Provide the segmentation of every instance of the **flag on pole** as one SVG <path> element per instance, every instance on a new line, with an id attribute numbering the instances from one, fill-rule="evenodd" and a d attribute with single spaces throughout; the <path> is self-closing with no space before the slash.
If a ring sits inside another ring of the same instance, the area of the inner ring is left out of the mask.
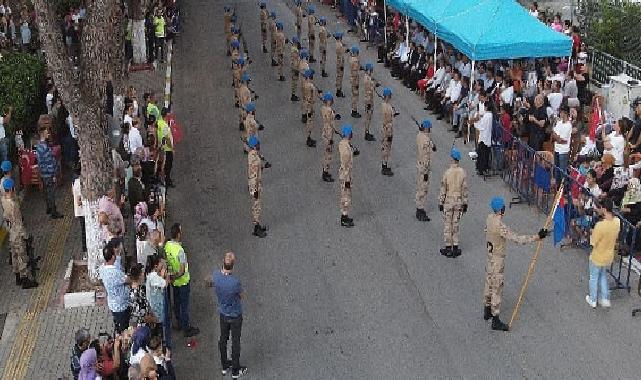
<path id="1" fill-rule="evenodd" d="M 556 206 L 555 212 L 553 216 L 554 236 L 554 244 L 555 246 L 562 241 L 565 235 L 566 231 L 565 205 L 565 196 L 561 195 L 558 202 Z"/>
<path id="2" fill-rule="evenodd" d="M 592 114 L 589 125 L 589 136 L 592 141 L 596 141 L 596 132 L 599 125 L 601 121 L 601 110 L 600 110 L 598 98 L 596 98 L 592 107 Z"/>

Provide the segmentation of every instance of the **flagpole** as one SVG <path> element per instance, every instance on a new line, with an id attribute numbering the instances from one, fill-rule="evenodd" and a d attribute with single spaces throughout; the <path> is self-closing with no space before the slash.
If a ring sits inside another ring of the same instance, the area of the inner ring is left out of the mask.
<path id="1" fill-rule="evenodd" d="M 509 321 L 508 325 L 511 331 L 513 323 L 518 316 L 522 304 L 525 296 L 525 293 L 529 284 L 530 279 L 534 272 L 538 257 L 541 251 L 543 241 L 542 239 L 538 241 L 535 253 L 531 260 L 527 274 L 521 287 L 517 303 Z M 563 195 L 564 181 L 563 179 L 555 196 L 554 206 L 548 215 L 545 224 L 543 228 L 547 230 L 549 229 L 553 219 L 553 216 L 557 208 L 560 198 Z"/>

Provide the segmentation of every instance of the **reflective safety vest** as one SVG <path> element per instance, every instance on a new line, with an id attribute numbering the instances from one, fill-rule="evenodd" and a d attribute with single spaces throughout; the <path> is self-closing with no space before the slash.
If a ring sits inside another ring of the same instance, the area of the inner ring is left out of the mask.
<path id="1" fill-rule="evenodd" d="M 154 17 L 155 35 L 157 37 L 165 37 L 165 21 L 164 17 L 160 16 L 162 17 Z"/>
<path id="2" fill-rule="evenodd" d="M 182 248 L 181 244 L 170 239 L 165 245 L 165 251 L 168 265 L 171 273 L 175 274 L 180 272 L 180 264 L 178 256 Z M 186 262 L 184 274 L 180 277 L 174 278 L 173 285 L 177 287 L 183 286 L 189 283 L 190 279 L 190 275 L 188 269 L 188 265 Z"/>
<path id="3" fill-rule="evenodd" d="M 166 121 L 161 117 L 157 122 L 157 135 L 158 143 L 162 150 L 166 152 L 173 151 L 173 140 L 171 135 L 171 131 Z M 167 143 L 167 139 L 171 141 L 171 145 Z"/>

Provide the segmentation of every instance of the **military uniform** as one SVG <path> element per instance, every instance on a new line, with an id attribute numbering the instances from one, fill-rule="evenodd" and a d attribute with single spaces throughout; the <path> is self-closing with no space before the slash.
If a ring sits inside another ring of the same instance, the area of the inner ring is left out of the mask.
<path id="1" fill-rule="evenodd" d="M 232 18 L 232 14 L 230 9 L 225 9 L 224 14 L 224 31 L 226 36 L 227 48 L 227 55 L 231 55 L 230 54 L 229 45 L 230 47 L 232 32 L 231 34 Z"/>
<path id="2" fill-rule="evenodd" d="M 336 78 L 336 97 L 343 97 L 342 90 L 342 85 L 344 73 L 344 65 L 345 61 L 344 58 L 345 51 L 345 47 L 341 40 L 337 39 L 336 42 L 336 67 L 337 71 Z"/>
<path id="3" fill-rule="evenodd" d="M 352 197 L 352 178 L 353 156 L 352 148 L 348 139 L 344 137 L 339 144 L 338 148 L 340 159 L 339 178 L 341 191 L 340 208 L 341 214 L 344 218 L 347 216 L 351 205 Z"/>
<path id="4" fill-rule="evenodd" d="M 270 33 L 270 56 L 272 63 L 272 65 L 275 65 L 275 61 L 276 39 L 276 32 L 277 34 L 276 25 L 276 21 L 274 18 L 270 18 L 268 22 L 268 26 Z"/>
<path id="5" fill-rule="evenodd" d="M 308 14 L 307 18 L 308 24 L 308 34 L 309 46 L 310 62 L 315 62 L 314 57 L 316 44 L 315 38 L 316 40 L 315 31 L 315 25 L 317 21 L 316 15 L 312 14 Z"/>
<path id="6" fill-rule="evenodd" d="M 305 83 L 305 79 L 300 77 L 305 73 L 305 71 L 309 69 L 309 63 L 307 59 L 300 59 L 299 62 L 298 71 L 299 73 L 298 77 L 300 82 L 301 92 L 301 96 L 303 96 L 304 87 Z M 306 115 L 304 103 L 304 100 L 301 104 L 303 114 Z M 306 118 L 306 116 L 305 115 L 304 119 L 303 123 L 305 123 Z"/>
<path id="7" fill-rule="evenodd" d="M 427 131 L 423 130 L 418 132 L 416 140 L 417 144 L 417 187 L 415 199 L 417 210 L 424 210 L 428 189 L 431 158 L 431 153 L 434 145 Z"/>
<path id="8" fill-rule="evenodd" d="M 309 80 L 304 80 L 302 93 L 303 97 L 303 114 L 307 115 L 305 122 L 305 133 L 307 140 L 307 145 L 311 147 L 315 145 L 315 141 L 311 137 L 312 130 L 314 126 L 314 108 L 316 93 L 317 90 L 311 79 Z"/>
<path id="9" fill-rule="evenodd" d="M 364 92 L 365 114 L 365 130 L 366 138 L 369 134 L 372 137 L 370 133 L 370 127 L 373 113 L 374 95 L 376 83 L 369 72 L 366 71 L 363 82 L 364 82 Z"/>
<path id="10" fill-rule="evenodd" d="M 322 138 L 325 146 L 323 160 L 323 164 L 322 168 L 323 172 L 323 179 L 327 178 L 330 179 L 329 171 L 332 159 L 333 147 L 333 140 L 334 126 L 336 115 L 331 106 L 326 104 L 321 107 L 321 114 L 323 122 Z M 330 182 L 334 180 L 326 180 Z"/>
<path id="11" fill-rule="evenodd" d="M 295 27 L 296 33 L 299 38 L 301 37 L 302 30 L 303 16 L 303 10 L 301 4 L 298 4 L 295 8 L 294 12 L 296 18 L 295 23 Z"/>
<path id="12" fill-rule="evenodd" d="M 284 81 L 285 79 L 283 74 L 284 64 L 284 56 L 285 38 L 284 34 L 281 30 L 277 30 L 276 37 L 276 54 L 275 52 L 276 57 L 276 61 L 278 65 L 278 70 L 279 80 Z"/>
<path id="13" fill-rule="evenodd" d="M 239 99 L 239 91 L 238 93 L 241 77 L 242 79 L 242 66 L 234 61 L 234 63 L 232 63 L 232 85 L 234 89 L 234 99 L 236 103 L 240 106 Z"/>
<path id="14" fill-rule="evenodd" d="M 260 13 L 260 22 L 261 32 L 262 48 L 264 52 L 266 51 L 267 39 L 268 23 L 269 15 L 268 11 L 264 8 L 261 8 Z"/>
<path id="15" fill-rule="evenodd" d="M 457 163 L 453 163 L 444 173 L 441 182 L 439 198 L 439 204 L 442 208 L 444 219 L 444 240 L 446 247 L 453 247 L 454 250 L 458 250 L 459 238 L 459 231 L 460 219 L 465 207 L 467 207 L 468 197 L 468 190 L 465 171 Z"/>
<path id="16" fill-rule="evenodd" d="M 390 156 L 393 136 L 393 121 L 394 113 L 393 108 L 389 102 L 383 102 L 381 106 L 382 112 L 382 117 L 383 123 L 381 141 L 381 149 L 383 166 L 387 168 L 388 161 Z"/>
<path id="17" fill-rule="evenodd" d="M 293 101 L 297 99 L 296 92 L 296 88 L 299 82 L 299 74 L 300 76 L 299 69 L 301 60 L 299 54 L 300 53 L 298 47 L 296 43 L 291 43 L 290 61 L 291 69 L 291 100 Z"/>
<path id="18" fill-rule="evenodd" d="M 318 35 L 319 39 L 320 61 L 320 67 L 323 78 L 327 76 L 326 72 L 327 48 L 327 41 L 328 33 L 325 25 L 321 25 L 319 29 Z"/>
<path id="19" fill-rule="evenodd" d="M 258 125 L 255 119 L 255 116 L 251 113 L 247 113 L 244 122 L 244 129 L 242 135 L 243 143 L 245 152 L 249 152 L 250 150 L 249 146 L 248 146 L 247 142 L 250 136 L 258 136 Z"/>
<path id="20" fill-rule="evenodd" d="M 251 209 L 252 223 L 255 225 L 260 225 L 260 219 L 262 208 L 261 209 L 262 177 L 262 163 L 258 150 L 252 149 L 248 154 L 248 189 L 252 200 Z"/>
<path id="21" fill-rule="evenodd" d="M 350 70 L 351 92 L 351 101 L 352 113 L 354 117 L 360 117 L 360 115 L 356 116 L 358 104 L 359 92 L 359 84 L 360 80 L 359 75 L 360 67 L 360 63 L 358 55 L 352 55 L 350 58 Z"/>
<path id="22" fill-rule="evenodd" d="M 10 197 L 3 196 L 1 202 L 4 212 L 4 219 L 6 220 L 9 230 L 9 243 L 11 254 L 13 271 L 16 275 L 16 278 L 27 279 L 31 277 L 28 268 L 29 259 L 27 252 L 25 239 L 27 239 L 28 235 L 24 226 L 21 212 L 19 204 L 14 195 Z"/>
<path id="23" fill-rule="evenodd" d="M 247 112 L 245 111 L 245 107 L 248 103 L 252 101 L 251 95 L 251 91 L 250 91 L 248 86 L 246 82 L 241 82 L 238 90 L 239 108 L 239 123 L 242 124 L 247 116 Z"/>

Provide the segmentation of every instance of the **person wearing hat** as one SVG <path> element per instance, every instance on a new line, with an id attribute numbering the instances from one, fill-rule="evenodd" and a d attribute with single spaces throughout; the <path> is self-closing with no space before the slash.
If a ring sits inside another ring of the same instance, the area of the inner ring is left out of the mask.
<path id="1" fill-rule="evenodd" d="M 297 37 L 300 39 L 302 31 L 302 26 L 304 14 L 302 6 L 302 1 L 300 0 L 295 0 L 295 7 L 294 11 L 295 17 L 295 29 Z"/>
<path id="2" fill-rule="evenodd" d="M 308 60 L 309 60 L 309 53 L 306 48 L 304 48 L 300 49 L 299 59 L 300 57 L 298 68 L 299 78 L 304 75 L 305 72 L 310 68 Z M 301 94 L 302 95 L 304 84 L 305 83 L 304 79 L 300 80 Z"/>
<path id="3" fill-rule="evenodd" d="M 277 61 L 276 63 L 274 55 L 276 48 L 276 14 L 273 10 L 270 14 L 270 17 L 268 22 L 268 26 L 270 33 L 270 57 L 272 66 L 277 66 Z"/>
<path id="4" fill-rule="evenodd" d="M 240 108 L 239 99 L 239 89 L 241 81 L 242 76 L 246 73 L 246 61 L 242 56 L 236 60 L 236 65 L 232 71 L 233 77 L 234 96 L 236 103 Z"/>
<path id="5" fill-rule="evenodd" d="M 8 179 L 12 179 L 12 165 L 10 161 L 6 160 L 0 164 L 0 169 L 2 170 L 3 176 L 0 180 L 0 192 L 4 193 L 4 185 L 3 187 L 4 182 Z"/>
<path id="6" fill-rule="evenodd" d="M 492 330 L 504 331 L 508 331 L 509 326 L 501 321 L 499 317 L 504 281 L 505 255 L 505 244 L 508 239 L 519 244 L 525 244 L 540 240 L 547 236 L 548 231 L 544 229 L 540 229 L 537 235 L 519 235 L 514 233 L 504 224 L 503 219 L 505 211 L 505 203 L 502 197 L 493 197 L 490 203 L 491 212 L 486 219 L 486 226 L 485 231 L 486 235 L 487 257 L 484 291 L 484 312 L 483 317 L 485 321 L 492 319 Z"/>
<path id="7" fill-rule="evenodd" d="M 263 239 L 266 235 L 267 227 L 260 224 L 260 218 L 262 209 L 261 205 L 262 185 L 262 172 L 263 166 L 259 152 L 260 148 L 260 143 L 257 136 L 253 135 L 248 138 L 248 145 L 250 149 L 248 156 L 248 187 L 252 202 L 251 208 L 252 222 L 254 226 L 253 235 Z"/>
<path id="8" fill-rule="evenodd" d="M 357 112 L 359 93 L 359 72 L 361 68 L 359 58 L 359 50 L 358 46 L 354 45 L 350 50 L 350 78 L 352 94 L 351 105 L 352 109 L 351 116 L 354 118 L 359 118 L 362 116 Z"/>
<path id="9" fill-rule="evenodd" d="M 429 177 L 431 158 L 431 152 L 436 149 L 434 144 L 430 137 L 431 123 L 430 119 L 425 119 L 422 123 L 418 125 L 419 131 L 416 138 L 417 146 L 417 187 L 415 199 L 416 203 L 416 218 L 420 221 L 430 221 L 430 219 L 427 215 L 425 210 L 429 181 Z"/>
<path id="10" fill-rule="evenodd" d="M 559 170 L 555 169 L 555 173 L 556 183 L 559 185 L 563 177 L 567 173 L 567 169 L 569 161 L 572 130 L 572 123 L 569 119 L 569 107 L 565 104 L 560 106 L 560 117 L 557 121 L 553 129 L 552 138 L 554 142 L 554 164 Z"/>
<path id="11" fill-rule="evenodd" d="M 30 289 L 38 286 L 38 284 L 31 276 L 29 269 L 29 259 L 27 253 L 26 240 L 28 235 L 23 223 L 22 215 L 19 204 L 15 196 L 15 185 L 14 180 L 10 178 L 5 178 L 2 182 L 4 192 L 1 202 L 4 214 L 4 218 L 8 226 L 10 251 L 11 251 L 11 259 L 16 285 L 20 285 L 24 289 Z"/>
<path id="12" fill-rule="evenodd" d="M 363 79 L 364 87 L 365 118 L 365 137 L 364 137 L 366 141 L 375 141 L 374 135 L 370 134 L 370 129 L 373 111 L 374 96 L 375 88 L 378 84 L 373 78 L 372 74 L 373 72 L 373 64 L 368 62 L 364 67 L 365 74 Z"/>
<path id="13" fill-rule="evenodd" d="M 312 63 L 317 62 L 314 58 L 315 48 L 316 44 L 315 43 L 316 36 L 315 35 L 315 26 L 318 20 L 315 15 L 315 8 L 313 5 L 309 5 L 307 12 L 308 34 L 309 49 L 309 53 L 310 57 L 309 62 Z"/>
<path id="14" fill-rule="evenodd" d="M 224 31 L 226 36 L 227 56 L 231 56 L 230 46 L 231 42 L 231 36 L 232 16 L 232 12 L 230 7 L 228 6 L 224 6 Z"/>
<path id="15" fill-rule="evenodd" d="M 244 130 L 244 121 L 247 114 L 246 111 L 246 105 L 252 101 L 251 91 L 248 86 L 250 79 L 249 75 L 246 73 L 242 75 L 239 88 L 238 87 L 239 109 L 239 130 Z"/>
<path id="16" fill-rule="evenodd" d="M 321 77 L 328 77 L 328 74 L 326 73 L 327 49 L 327 42 L 328 32 L 326 28 L 326 17 L 320 17 L 319 22 L 320 27 L 318 32 L 319 42 L 320 59 Z"/>
<path id="17" fill-rule="evenodd" d="M 352 136 L 352 129 L 351 125 L 345 124 L 342 129 L 342 139 L 338 146 L 340 160 L 339 177 L 341 195 L 340 204 L 341 217 L 340 222 L 342 227 L 353 227 L 354 225 L 353 219 L 348 216 L 352 198 L 352 179 L 353 157 L 353 149 L 350 143 Z"/>
<path id="18" fill-rule="evenodd" d="M 285 40 L 286 42 L 285 36 L 283 32 L 284 27 L 282 22 L 278 21 L 276 24 L 276 33 L 275 37 L 276 41 L 275 46 L 276 48 L 275 55 L 278 68 L 279 81 L 285 81 L 285 78 L 283 74 L 284 64 L 284 54 Z"/>
<path id="19" fill-rule="evenodd" d="M 266 46 L 267 42 L 267 38 L 268 22 L 269 14 L 266 8 L 266 2 L 262 0 L 259 4 L 260 8 L 260 17 L 261 37 L 262 49 L 263 53 L 267 53 L 267 48 Z"/>
<path id="20" fill-rule="evenodd" d="M 307 69 L 304 74 L 305 79 L 302 92 L 303 98 L 303 112 L 305 123 L 306 146 L 311 147 L 316 147 L 316 141 L 310 137 L 314 126 L 314 107 L 316 92 L 320 93 L 321 91 L 316 88 L 313 82 L 313 69 Z"/>
<path id="21" fill-rule="evenodd" d="M 382 129 L 381 143 L 382 161 L 382 166 L 381 173 L 386 176 L 393 176 L 393 172 L 388 166 L 388 161 L 390 156 L 393 137 L 393 120 L 395 112 L 390 102 L 391 101 L 392 91 L 389 87 L 383 88 L 383 102 L 381 106 L 383 126 Z"/>
<path id="22" fill-rule="evenodd" d="M 240 51 L 240 42 L 237 40 L 232 40 L 228 46 L 230 47 L 230 53 L 232 65 L 232 70 L 237 61 L 241 56 Z"/>
<path id="23" fill-rule="evenodd" d="M 443 212 L 444 222 L 444 237 L 445 247 L 440 250 L 441 254 L 450 257 L 457 257 L 462 253 L 459 247 L 459 233 L 460 219 L 463 213 L 467 212 L 468 194 L 468 190 L 465 170 L 458 165 L 461 158 L 461 153 L 454 145 L 449 153 L 452 160 L 450 167 L 444 173 L 441 181 L 439 197 L 439 211 Z"/>
<path id="24" fill-rule="evenodd" d="M 242 139 L 244 143 L 244 153 L 246 154 L 250 151 L 250 147 L 248 145 L 248 139 L 252 136 L 258 136 L 258 125 L 255 119 L 255 103 L 250 102 L 245 105 L 246 116 L 244 120 L 243 129 L 243 134 Z"/>
<path id="25" fill-rule="evenodd" d="M 296 88 L 299 82 L 299 69 L 301 61 L 300 54 L 300 49 L 301 49 L 299 36 L 294 35 L 291 40 L 290 60 L 291 72 L 291 94 L 290 101 L 294 102 L 299 100 L 296 94 Z"/>
<path id="26" fill-rule="evenodd" d="M 344 73 L 344 69 L 345 59 L 344 60 L 345 46 L 342 41 L 343 33 L 341 32 L 336 32 L 334 35 L 336 42 L 335 48 L 336 56 L 336 71 L 337 69 L 336 78 L 336 97 L 344 97 L 342 90 L 342 85 Z"/>
<path id="27" fill-rule="evenodd" d="M 333 147 L 333 134 L 335 130 L 334 127 L 335 120 L 340 120 L 341 116 L 332 109 L 333 102 L 334 100 L 331 92 L 327 92 L 323 95 L 322 99 L 324 103 L 321 109 L 321 114 L 323 123 L 322 136 L 325 148 L 324 151 L 322 173 L 322 180 L 326 182 L 334 182 L 334 180 L 329 172 L 332 159 Z"/>

